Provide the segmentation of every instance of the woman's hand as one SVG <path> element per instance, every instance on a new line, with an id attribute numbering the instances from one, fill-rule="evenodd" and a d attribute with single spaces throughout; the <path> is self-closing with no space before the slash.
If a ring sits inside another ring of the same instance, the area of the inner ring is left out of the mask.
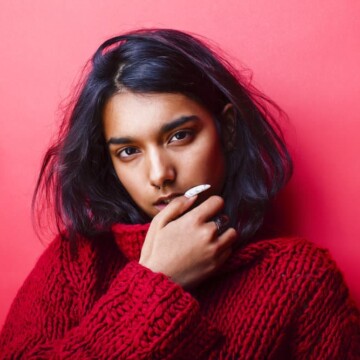
<path id="1" fill-rule="evenodd" d="M 231 227 L 219 236 L 215 222 L 210 220 L 220 212 L 224 205 L 223 199 L 218 196 L 212 196 L 195 208 L 185 213 L 194 203 L 197 197 L 188 198 L 182 196 L 175 199 L 153 219 L 142 249 L 139 263 L 155 272 L 160 272 L 168 276 L 183 287 L 189 288 L 198 284 L 222 265 L 230 255 L 232 250 L 231 246 L 234 242 L 236 237 L 236 230 Z"/>

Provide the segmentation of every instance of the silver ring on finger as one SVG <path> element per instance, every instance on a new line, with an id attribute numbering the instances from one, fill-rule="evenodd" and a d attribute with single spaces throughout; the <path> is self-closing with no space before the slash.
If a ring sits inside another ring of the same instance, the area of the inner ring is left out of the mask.
<path id="1" fill-rule="evenodd" d="M 217 233 L 219 237 L 227 228 L 227 226 L 229 222 L 229 218 L 227 215 L 223 214 L 220 215 L 214 218 L 214 221 L 217 228 Z"/>

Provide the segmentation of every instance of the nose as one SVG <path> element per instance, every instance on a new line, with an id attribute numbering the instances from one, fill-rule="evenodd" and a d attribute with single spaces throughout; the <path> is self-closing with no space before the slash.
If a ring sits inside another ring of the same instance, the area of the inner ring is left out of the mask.
<path id="1" fill-rule="evenodd" d="M 149 181 L 151 185 L 157 188 L 161 188 L 172 183 L 175 180 L 176 176 L 175 166 L 170 156 L 167 155 L 163 149 L 163 151 L 159 150 L 154 150 L 149 152 L 147 161 L 148 163 Z"/>

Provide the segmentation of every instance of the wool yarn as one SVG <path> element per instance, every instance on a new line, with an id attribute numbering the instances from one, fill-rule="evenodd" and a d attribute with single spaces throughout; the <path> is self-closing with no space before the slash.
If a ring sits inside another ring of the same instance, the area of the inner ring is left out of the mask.
<path id="1" fill-rule="evenodd" d="M 192 290 L 185 290 L 163 274 L 155 273 L 138 263 L 148 225 L 130 225 L 118 224 L 113 226 L 113 235 L 95 241 L 79 240 L 77 257 L 73 256 L 68 241 L 57 237 L 40 258 L 15 298 L 0 336 L 0 359 L 187 359 L 360 359 L 360 328 L 359 313 L 350 296 L 341 274 L 328 252 L 301 238 L 283 238 L 260 240 L 239 248 L 218 272 Z"/>

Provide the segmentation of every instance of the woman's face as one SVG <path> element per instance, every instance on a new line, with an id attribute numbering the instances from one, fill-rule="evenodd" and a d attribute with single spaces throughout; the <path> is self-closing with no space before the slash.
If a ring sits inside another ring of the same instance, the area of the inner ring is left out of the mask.
<path id="1" fill-rule="evenodd" d="M 224 183 L 225 173 L 225 161 L 220 138 L 211 114 L 204 108 L 184 95 L 163 93 L 155 94 L 136 94 L 129 92 L 123 92 L 113 96 L 105 106 L 103 120 L 104 132 L 109 151 L 117 176 L 136 204 L 147 214 L 152 218 L 167 205 L 171 199 L 182 194 L 190 188 L 202 184 L 210 184 L 211 188 L 205 192 L 207 197 L 214 194 L 220 194 Z"/>

